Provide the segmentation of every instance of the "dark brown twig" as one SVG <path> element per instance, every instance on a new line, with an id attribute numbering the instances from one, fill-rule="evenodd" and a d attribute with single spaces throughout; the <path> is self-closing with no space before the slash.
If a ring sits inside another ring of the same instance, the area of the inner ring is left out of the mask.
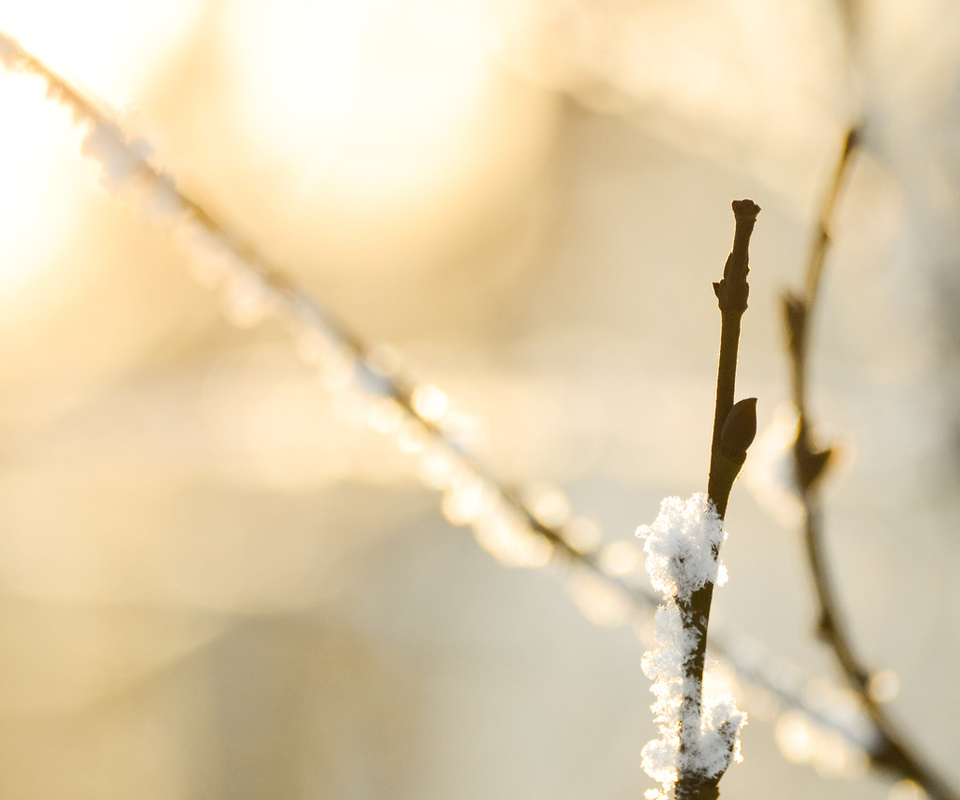
<path id="1" fill-rule="evenodd" d="M 748 304 L 748 246 L 760 207 L 750 200 L 739 200 L 732 204 L 736 222 L 733 248 L 725 264 L 723 279 L 713 285 L 721 313 L 721 333 L 716 400 L 708 488 L 708 495 L 720 518 L 724 518 L 732 486 L 745 460 L 746 452 L 756 431 L 756 398 L 734 403 L 741 320 Z M 694 591 L 688 601 L 679 598 L 678 603 L 685 626 L 696 631 L 696 647 L 684 665 L 687 687 L 683 698 L 684 710 L 680 719 L 700 719 L 703 675 L 710 613 L 714 585 L 708 581 L 701 589 Z M 722 774 L 712 776 L 680 771 L 676 788 L 676 800 L 716 798 L 719 793 L 717 786 Z M 680 728 L 681 753 L 690 748 L 699 732 Z"/>
<path id="2" fill-rule="evenodd" d="M 807 375 L 809 364 L 810 319 L 818 297 L 824 261 L 831 241 L 830 232 L 836 201 L 859 143 L 860 129 L 854 126 L 848 133 L 831 182 L 824 197 L 808 261 L 804 296 L 788 292 L 784 298 L 788 351 L 791 363 L 792 395 L 798 418 L 798 430 L 793 452 L 797 487 L 801 502 L 804 543 L 819 610 L 817 634 L 832 652 L 847 682 L 860 698 L 864 708 L 875 729 L 876 743 L 868 754 L 872 764 L 877 768 L 916 782 L 934 800 L 957 800 L 958 796 L 937 772 L 923 762 L 870 691 L 870 672 L 854 649 L 847 625 L 840 612 L 835 583 L 829 572 L 824 551 L 822 511 L 820 505 L 820 481 L 831 459 L 832 449 L 816 449 L 812 443 L 810 418 L 807 408 Z"/>

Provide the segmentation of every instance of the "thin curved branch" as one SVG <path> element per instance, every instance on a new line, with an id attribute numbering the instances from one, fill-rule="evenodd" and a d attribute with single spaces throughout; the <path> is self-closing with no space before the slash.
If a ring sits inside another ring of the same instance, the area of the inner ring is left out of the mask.
<path id="1" fill-rule="evenodd" d="M 876 743 L 868 754 L 874 767 L 917 782 L 934 800 L 958 800 L 958 795 L 932 767 L 925 763 L 869 689 L 870 671 L 856 651 L 838 601 L 835 581 L 829 570 L 824 550 L 823 517 L 820 500 L 821 479 L 831 460 L 832 449 L 816 449 L 812 441 L 810 417 L 807 406 L 807 379 L 809 367 L 810 320 L 818 298 L 824 262 L 831 242 L 830 230 L 837 199 L 859 144 L 862 130 L 857 125 L 849 130 L 831 182 L 824 196 L 808 260 L 804 295 L 787 294 L 784 299 L 788 351 L 791 364 L 792 395 L 798 418 L 797 436 L 793 451 L 796 482 L 802 507 L 802 526 L 805 550 L 819 610 L 817 633 L 833 654 L 846 681 L 859 697 L 876 733 Z"/>

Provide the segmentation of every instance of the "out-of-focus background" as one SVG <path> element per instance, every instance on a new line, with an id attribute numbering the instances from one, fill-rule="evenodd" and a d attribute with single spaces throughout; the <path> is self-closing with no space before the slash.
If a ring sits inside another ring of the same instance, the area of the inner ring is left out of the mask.
<path id="1" fill-rule="evenodd" d="M 867 662 L 885 672 L 893 712 L 929 759 L 957 785 L 960 459 L 960 6 L 947 0 L 812 3 L 690 0 L 186 0 L 74 3 L 35 0 L 0 6 L 0 30 L 119 112 L 126 129 L 153 142 L 157 160 L 201 203 L 250 240 L 366 340 L 394 345 L 412 373 L 437 385 L 478 423 L 480 450 L 506 481 L 557 486 L 616 543 L 655 518 L 661 497 L 705 489 L 719 321 L 712 290 L 732 241 L 731 199 L 752 197 L 762 208 L 752 246 L 751 303 L 744 325 L 738 394 L 758 396 L 762 428 L 789 395 L 779 313 L 780 292 L 799 285 L 818 206 L 849 123 L 865 119 L 866 137 L 840 204 L 816 324 L 811 405 L 844 457 L 826 496 L 828 550 L 853 630 Z M 277 323 L 242 330 L 225 320 L 218 298 L 193 280 L 175 236 L 102 187 L 97 165 L 80 154 L 82 135 L 36 77 L 0 72 L 0 795 L 11 800 L 265 798 L 369 800 L 637 798 L 649 786 L 638 753 L 655 732 L 637 636 L 586 620 L 550 570 L 506 570 L 449 521 L 396 444 L 338 410 Z M 798 673 L 833 678 L 832 663 L 813 638 L 813 604 L 789 510 L 742 482 L 734 489 L 723 556 L 732 577 L 715 599 L 715 631 L 762 644 Z M 909 798 L 911 792 L 866 772 L 861 758 L 754 696 L 743 757 L 721 783 L 730 796 Z"/>

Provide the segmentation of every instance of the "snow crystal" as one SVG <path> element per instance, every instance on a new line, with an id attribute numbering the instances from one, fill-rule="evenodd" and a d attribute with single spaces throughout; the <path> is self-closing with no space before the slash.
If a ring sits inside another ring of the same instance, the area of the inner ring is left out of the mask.
<path id="1" fill-rule="evenodd" d="M 718 576 L 719 564 L 717 553 L 724 538 L 723 523 L 706 494 L 698 493 L 685 502 L 677 497 L 668 497 L 662 501 L 659 515 L 652 526 L 640 526 L 636 535 L 646 540 L 643 548 L 648 555 L 646 564 L 653 586 L 667 595 L 689 600 L 692 593 L 708 583 L 716 583 Z"/>
<path id="2" fill-rule="evenodd" d="M 648 798 L 670 797 L 681 773 L 712 779 L 721 776 L 733 760 L 740 761 L 739 733 L 747 719 L 729 695 L 703 698 L 699 718 L 696 701 L 684 702 L 701 696 L 700 678 L 686 676 L 686 666 L 699 644 L 699 635 L 677 600 L 688 602 L 694 591 L 725 577 L 725 571 L 719 563 L 718 550 L 724 538 L 723 522 L 705 494 L 697 494 L 685 502 L 673 496 L 662 501 L 660 512 L 653 525 L 639 528 L 636 535 L 645 540 L 646 566 L 653 586 L 664 593 L 664 604 L 658 609 L 655 620 L 655 648 L 645 653 L 642 663 L 643 673 L 653 681 L 651 692 L 657 697 L 651 708 L 659 725 L 660 737 L 647 743 L 641 754 L 643 769 L 663 787 L 646 793 Z"/>
<path id="3" fill-rule="evenodd" d="M 655 617 L 655 649 L 645 652 L 642 663 L 642 668 L 645 675 L 653 681 L 682 679 L 685 655 L 696 647 L 696 635 L 694 631 L 684 626 L 680 610 L 675 602 L 669 602 L 659 608 Z"/>
<path id="4" fill-rule="evenodd" d="M 742 762 L 739 734 L 746 721 L 747 715 L 738 709 L 733 697 L 729 695 L 708 698 L 704 703 L 700 737 L 697 752 L 691 754 L 692 765 L 707 776 L 722 775 L 733 761 Z"/>

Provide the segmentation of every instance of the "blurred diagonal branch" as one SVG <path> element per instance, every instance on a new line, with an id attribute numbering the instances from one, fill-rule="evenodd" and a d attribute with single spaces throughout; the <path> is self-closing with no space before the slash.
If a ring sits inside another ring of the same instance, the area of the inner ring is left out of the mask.
<path id="1" fill-rule="evenodd" d="M 104 170 L 104 182 L 113 188 L 132 188 L 142 193 L 145 207 L 166 213 L 175 226 L 187 229 L 187 237 L 199 235 L 220 252 L 215 255 L 232 257 L 226 269 L 215 267 L 214 279 L 225 282 L 228 294 L 238 284 L 263 296 L 246 301 L 251 305 L 257 300 L 260 312 L 246 311 L 257 319 L 269 310 L 287 324 L 295 336 L 307 336 L 308 344 L 318 344 L 312 333 L 345 352 L 352 361 L 352 379 L 363 392 L 394 401 L 418 428 L 418 433 L 443 449 L 477 480 L 494 491 L 500 504 L 538 537 L 548 542 L 554 554 L 597 575 L 607 584 L 626 596 L 637 609 L 655 609 L 658 600 L 652 593 L 602 569 L 594 553 L 581 551 L 569 541 L 562 526 L 547 524 L 523 497 L 523 493 L 508 485 L 466 447 L 444 424 L 443 415 L 434 414 L 416 396 L 426 387 L 400 371 L 394 363 L 383 363 L 382 351 L 336 319 L 316 299 L 258 253 L 255 247 L 224 225 L 213 214 L 178 188 L 170 176 L 161 172 L 149 160 L 150 147 L 142 140 L 128 141 L 111 115 L 97 101 L 91 100 L 0 31 L 0 62 L 11 68 L 32 72 L 46 80 L 49 95 L 70 107 L 77 122 L 91 126 L 84 143 L 84 153 L 99 160 Z"/>
<path id="2" fill-rule="evenodd" d="M 820 496 L 821 481 L 832 459 L 833 448 L 816 449 L 811 433 L 812 423 L 808 408 L 809 347 L 812 316 L 819 294 L 824 263 L 831 241 L 831 230 L 837 199 L 860 143 L 863 130 L 856 125 L 848 131 L 838 162 L 822 202 L 807 264 L 804 295 L 787 292 L 783 299 L 792 382 L 792 397 L 798 420 L 797 434 L 793 449 L 794 474 L 802 508 L 801 519 L 805 548 L 818 606 L 817 634 L 832 652 L 847 682 L 859 697 L 876 733 L 875 744 L 867 751 L 873 766 L 916 782 L 935 800 L 957 800 L 958 796 L 942 777 L 921 759 L 870 689 L 870 672 L 855 649 L 846 623 L 840 610 L 835 581 L 829 570 L 824 550 L 823 517 Z"/>

